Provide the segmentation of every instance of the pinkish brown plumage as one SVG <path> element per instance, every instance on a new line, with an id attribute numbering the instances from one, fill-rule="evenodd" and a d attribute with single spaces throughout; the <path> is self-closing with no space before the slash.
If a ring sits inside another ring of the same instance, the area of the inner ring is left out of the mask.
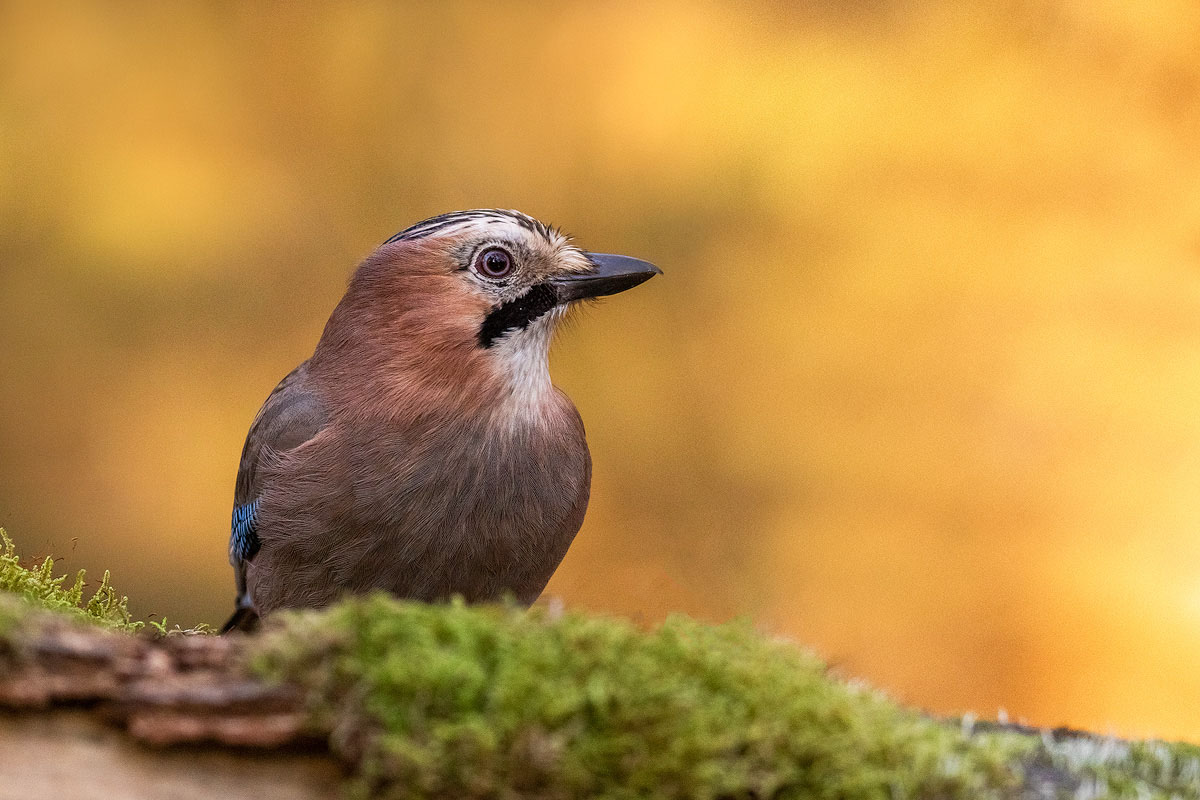
<path id="1" fill-rule="evenodd" d="M 247 627 L 273 609 L 322 606 L 343 595 L 381 589 L 408 598 L 437 602 L 459 594 L 470 602 L 496 600 L 508 594 L 527 605 L 537 598 L 581 526 L 588 500 L 591 465 L 582 422 L 571 401 L 550 382 L 547 359 L 553 327 L 574 301 L 630 289 L 658 272 L 651 264 L 626 257 L 584 253 L 553 229 L 516 211 L 477 210 L 437 216 L 398 233 L 362 263 L 329 321 L 312 357 L 287 376 L 267 399 L 249 431 L 237 478 L 230 555 L 238 580 L 238 610 L 226 627 Z"/>

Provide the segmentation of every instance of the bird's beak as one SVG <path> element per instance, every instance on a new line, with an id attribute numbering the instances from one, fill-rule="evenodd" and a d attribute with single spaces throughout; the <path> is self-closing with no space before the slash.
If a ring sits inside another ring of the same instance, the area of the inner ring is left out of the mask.
<path id="1" fill-rule="evenodd" d="M 568 275 L 551 280 L 561 303 L 615 294 L 637 286 L 662 271 L 648 262 L 626 256 L 596 253 L 586 253 L 587 257 L 596 267 L 593 271 Z"/>

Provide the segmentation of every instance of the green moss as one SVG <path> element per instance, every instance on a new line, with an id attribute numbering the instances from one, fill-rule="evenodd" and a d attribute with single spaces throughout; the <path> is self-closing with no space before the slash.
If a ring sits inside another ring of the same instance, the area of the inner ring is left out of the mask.
<path id="1" fill-rule="evenodd" d="M 575 798 L 664 798 L 850 800 L 1023 800 L 1034 797 L 1079 800 L 1200 800 L 1200 748 L 1184 744 L 1129 742 L 1086 735 L 941 721 L 904 709 L 867 687 L 833 677 L 817 659 L 788 643 L 764 637 L 743 624 L 709 626 L 679 617 L 648 633 L 623 620 L 497 607 L 434 606 L 406 603 L 382 595 L 348 600 L 326 611 L 276 615 L 261 637 L 244 639 L 250 669 L 265 678 L 293 683 L 304 690 L 312 727 L 352 769 L 348 792 L 355 797 L 571 800 Z M 91 598 L 84 600 L 84 575 L 54 577 L 51 558 L 32 568 L 22 567 L 6 534 L 0 532 L 0 644 L 36 636 L 48 610 L 125 632 L 139 628 L 105 578 Z"/>
<path id="2" fill-rule="evenodd" d="M 64 586 L 67 575 L 55 577 L 53 573 L 54 563 L 52 558 L 46 557 L 39 566 L 28 568 L 21 565 L 13 543 L 4 530 L 0 529 L 0 590 L 22 598 L 37 607 L 68 614 L 107 627 L 132 631 L 142 627 L 142 623 L 133 621 L 128 610 L 126 597 L 117 595 L 111 586 L 109 572 L 105 572 L 100 584 L 90 598 L 84 600 L 85 570 L 80 570 L 69 587 Z M 0 616 L 0 631 L 12 625 L 13 613 L 10 606 L 9 611 Z"/>
<path id="3" fill-rule="evenodd" d="M 429 607 L 378 596 L 344 603 L 328 612 L 289 615 L 257 645 L 252 667 L 261 674 L 305 686 L 316 726 L 329 733 L 335 750 L 358 767 L 353 794 L 389 797 L 694 798 L 995 798 L 1011 796 L 1021 782 L 1020 760 L 1036 747 L 1036 739 L 1005 733 L 973 735 L 900 708 L 864 687 L 831 679 L 820 662 L 790 644 L 766 639 L 744 625 L 709 626 L 677 618 L 648 634 L 621 620 L 493 608 Z"/>

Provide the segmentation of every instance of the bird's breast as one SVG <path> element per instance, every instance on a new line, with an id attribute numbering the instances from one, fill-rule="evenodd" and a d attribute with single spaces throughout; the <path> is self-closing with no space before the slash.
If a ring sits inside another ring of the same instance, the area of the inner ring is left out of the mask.
<path id="1" fill-rule="evenodd" d="M 350 583 L 362 589 L 384 588 L 404 596 L 434 600 L 458 593 L 470 600 L 495 599 L 506 592 L 531 602 L 546 583 L 581 525 L 589 493 L 591 465 L 582 425 L 573 406 L 568 403 L 536 421 L 446 420 L 374 431 L 355 450 L 354 519 L 350 538 L 356 542 L 343 565 Z"/>

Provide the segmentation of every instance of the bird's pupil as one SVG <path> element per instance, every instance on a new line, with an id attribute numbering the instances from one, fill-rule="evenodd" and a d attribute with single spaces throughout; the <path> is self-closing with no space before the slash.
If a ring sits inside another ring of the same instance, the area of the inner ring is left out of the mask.
<path id="1" fill-rule="evenodd" d="M 488 272 L 493 275 L 502 275 L 507 272 L 509 265 L 509 260 L 506 254 L 497 251 L 487 254 L 484 261 L 485 267 Z"/>

